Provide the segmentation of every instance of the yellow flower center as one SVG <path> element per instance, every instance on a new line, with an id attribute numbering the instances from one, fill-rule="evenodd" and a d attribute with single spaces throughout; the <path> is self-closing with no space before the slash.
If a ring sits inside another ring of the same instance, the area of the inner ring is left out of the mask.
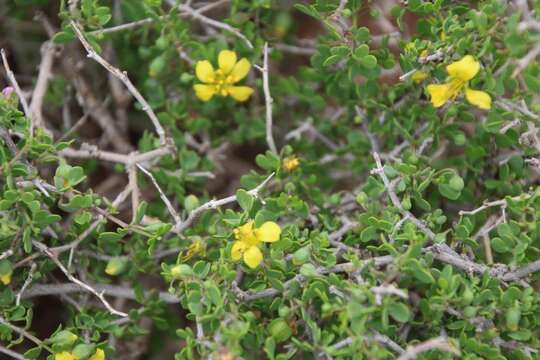
<path id="1" fill-rule="evenodd" d="M 464 81 L 458 78 L 454 78 L 449 81 L 449 94 L 450 92 L 452 98 L 455 98 L 458 94 L 461 88 L 465 85 L 466 81 Z"/>
<path id="2" fill-rule="evenodd" d="M 213 81 L 215 92 L 222 95 L 222 96 L 226 96 L 229 95 L 229 87 L 234 85 L 235 81 L 234 77 L 232 75 L 226 74 L 220 69 L 215 70 L 215 75 Z"/>
<path id="3" fill-rule="evenodd" d="M 299 165 L 300 163 L 299 159 L 295 156 L 291 156 L 283 160 L 283 167 L 286 171 L 290 172 L 295 170 Z"/>
<path id="4" fill-rule="evenodd" d="M 253 227 L 253 221 L 250 221 L 245 224 L 235 229 L 234 230 L 235 239 L 246 244 L 246 245 L 253 246 L 257 245 L 261 242 L 256 235 L 256 231 Z"/>

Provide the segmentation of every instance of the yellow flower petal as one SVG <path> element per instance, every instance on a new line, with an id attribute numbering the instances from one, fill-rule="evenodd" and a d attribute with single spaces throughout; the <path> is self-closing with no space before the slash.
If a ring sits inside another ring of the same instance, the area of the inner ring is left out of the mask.
<path id="1" fill-rule="evenodd" d="M 11 282 L 11 274 L 5 274 L 0 276 L 0 282 L 2 282 L 2 284 L 7 285 Z"/>
<path id="2" fill-rule="evenodd" d="M 266 242 L 274 242 L 279 240 L 281 232 L 281 230 L 278 224 L 274 222 L 269 221 L 264 223 L 263 225 L 256 230 L 256 235 L 259 241 Z"/>
<path id="3" fill-rule="evenodd" d="M 250 70 L 251 66 L 251 63 L 245 58 L 243 58 L 239 61 L 238 61 L 232 70 L 231 74 L 232 78 L 232 83 L 235 83 L 241 80 L 247 75 Z"/>
<path id="4" fill-rule="evenodd" d="M 480 68 L 480 63 L 475 60 L 471 55 L 465 55 L 462 59 L 447 66 L 447 70 L 448 74 L 462 81 L 467 81 L 473 78 L 478 72 Z"/>
<path id="5" fill-rule="evenodd" d="M 254 90 L 252 88 L 245 86 L 231 86 L 227 89 L 230 96 L 237 101 L 241 102 L 246 101 L 250 97 Z"/>
<path id="6" fill-rule="evenodd" d="M 446 103 L 455 93 L 452 89 L 451 84 L 431 84 L 427 86 L 427 91 L 431 98 L 432 105 L 435 107 L 440 107 Z"/>
<path id="7" fill-rule="evenodd" d="M 211 83 L 215 81 L 215 73 L 212 64 L 207 60 L 202 60 L 204 61 L 199 61 L 196 63 L 196 67 L 195 69 L 197 78 L 202 82 L 205 83 Z"/>
<path id="8" fill-rule="evenodd" d="M 239 241 L 235 241 L 233 244 L 231 251 L 231 258 L 235 261 L 236 261 L 240 260 L 243 254 L 247 248 L 248 246 L 245 242 Z"/>
<path id="9" fill-rule="evenodd" d="M 197 97 L 201 100 L 205 102 L 210 100 L 215 93 L 215 86 L 211 85 L 195 84 L 194 87 L 195 92 Z"/>
<path id="10" fill-rule="evenodd" d="M 233 51 L 227 50 L 223 50 L 219 53 L 218 57 L 218 61 L 219 67 L 222 71 L 224 74 L 228 74 L 231 72 L 235 65 L 237 60 L 237 56 L 235 52 Z"/>
<path id="11" fill-rule="evenodd" d="M 105 354 L 103 350 L 98 348 L 96 351 L 88 360 L 105 360 Z"/>
<path id="12" fill-rule="evenodd" d="M 76 360 L 74 356 L 71 353 L 67 352 L 63 351 L 65 352 L 56 353 L 55 356 L 55 360 Z"/>
<path id="13" fill-rule="evenodd" d="M 243 257 L 244 261 L 249 267 L 253 269 L 257 267 L 262 261 L 263 257 L 261 250 L 256 246 L 250 246 L 244 253 Z"/>
<path id="14" fill-rule="evenodd" d="M 474 90 L 466 88 L 465 91 L 465 96 L 469 103 L 480 108 L 485 110 L 489 110 L 491 107 L 491 99 L 490 95 L 483 91 Z"/>

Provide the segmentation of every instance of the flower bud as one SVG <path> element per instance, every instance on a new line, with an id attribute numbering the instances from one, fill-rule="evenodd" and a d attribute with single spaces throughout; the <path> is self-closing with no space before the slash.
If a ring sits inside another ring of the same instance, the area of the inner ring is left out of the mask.
<path id="1" fill-rule="evenodd" d="M 13 272 L 13 269 L 11 263 L 7 260 L 1 260 L 0 263 L 0 282 L 5 285 L 8 285 L 11 281 L 11 276 Z"/>
<path id="2" fill-rule="evenodd" d="M 54 344 L 59 347 L 68 347 L 72 345 L 78 338 L 79 337 L 70 331 L 66 330 L 62 330 L 57 333 L 51 338 L 50 337 L 50 342 Z"/>
<path id="3" fill-rule="evenodd" d="M 185 264 L 178 264 L 171 268 L 170 271 L 171 275 L 173 279 L 181 279 L 193 275 L 193 271 L 191 267 L 189 265 Z"/>
<path id="4" fill-rule="evenodd" d="M 292 334 L 292 332 L 289 326 L 285 320 L 281 319 L 274 319 L 269 325 L 268 330 L 270 334 L 276 341 L 277 342 L 281 342 L 287 340 Z"/>
<path id="5" fill-rule="evenodd" d="M 449 186 L 454 190 L 456 191 L 460 191 L 462 190 L 464 186 L 464 182 L 462 178 L 458 175 L 453 175 L 449 182 Z"/>
<path id="6" fill-rule="evenodd" d="M 126 268 L 128 263 L 128 259 L 125 257 L 115 257 L 110 260 L 107 264 L 105 271 L 108 275 L 115 276 L 121 274 Z"/>
<path id="7" fill-rule="evenodd" d="M 76 359 L 85 359 L 89 357 L 94 351 L 95 347 L 94 345 L 83 344 L 79 344 L 73 349 L 72 354 Z"/>

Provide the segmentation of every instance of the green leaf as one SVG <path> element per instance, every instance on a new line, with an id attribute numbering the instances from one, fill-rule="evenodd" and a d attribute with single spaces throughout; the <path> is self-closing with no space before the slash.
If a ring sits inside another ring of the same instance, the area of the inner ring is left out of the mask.
<path id="1" fill-rule="evenodd" d="M 68 203 L 64 204 L 63 203 L 59 203 L 60 208 L 68 212 L 73 212 L 80 209 L 88 208 L 92 206 L 93 200 L 92 195 L 74 195 Z"/>
<path id="2" fill-rule="evenodd" d="M 339 62 L 342 58 L 342 56 L 338 55 L 331 55 L 323 62 L 323 66 L 325 67 L 333 65 Z"/>
<path id="3" fill-rule="evenodd" d="M 438 185 L 438 189 L 441 195 L 451 200 L 456 200 L 460 197 L 461 193 L 461 191 L 457 191 L 449 185 L 447 184 L 442 183 Z"/>
<path id="4" fill-rule="evenodd" d="M 184 209 L 189 213 L 198 207 L 199 207 L 200 203 L 198 197 L 195 197 L 197 196 L 190 194 L 192 195 L 188 195 L 184 200 Z"/>
<path id="5" fill-rule="evenodd" d="M 134 215 L 132 222 L 132 224 L 139 224 L 142 220 L 144 216 L 146 213 L 148 207 L 148 203 L 145 201 L 141 201 Z"/>
<path id="6" fill-rule="evenodd" d="M 435 281 L 431 273 L 421 265 L 419 261 L 415 259 L 408 259 L 405 265 L 405 269 L 420 281 L 426 284 L 431 284 L 435 282 Z"/>
<path id="7" fill-rule="evenodd" d="M 403 323 L 409 321 L 410 317 L 410 310 L 405 304 L 397 302 L 391 302 L 388 306 L 388 312 L 391 317 L 395 320 Z"/>
<path id="8" fill-rule="evenodd" d="M 24 357 L 28 359 L 37 359 L 39 356 L 41 352 L 41 348 L 40 347 L 37 347 L 33 348 L 24 353 Z"/>
<path id="9" fill-rule="evenodd" d="M 90 344 L 79 344 L 77 345 L 76 345 L 72 352 L 72 355 L 77 359 L 85 359 L 92 355 L 93 354 L 95 350 L 95 346 Z"/>
<path id="10" fill-rule="evenodd" d="M 293 6 L 297 9 L 305 14 L 320 20 L 321 18 L 318 12 L 313 5 L 309 5 L 299 4 L 298 3 Z"/>
<path id="11" fill-rule="evenodd" d="M 246 191 L 242 189 L 239 189 L 236 193 L 236 197 L 237 201 L 240 206 L 245 212 L 249 212 L 252 208 L 254 203 L 254 197 L 251 195 Z"/>
<path id="12" fill-rule="evenodd" d="M 523 76 L 525 83 L 529 89 L 529 90 L 533 92 L 538 93 L 540 92 L 540 79 L 536 76 L 531 75 L 527 73 L 524 73 Z"/>
<path id="13" fill-rule="evenodd" d="M 368 55 L 369 55 L 369 46 L 365 44 L 362 44 L 356 49 L 354 53 L 354 57 L 359 60 L 364 57 Z"/>
<path id="14" fill-rule="evenodd" d="M 123 237 L 119 234 L 115 232 L 101 232 L 103 233 L 99 234 L 98 240 L 101 242 L 117 242 L 121 240 L 122 238 Z"/>
<path id="15" fill-rule="evenodd" d="M 360 234 L 360 239 L 362 242 L 366 242 L 377 239 L 377 231 L 376 227 L 372 226 L 367 226 Z"/>
<path id="16" fill-rule="evenodd" d="M 31 236 L 32 230 L 30 227 L 26 227 L 24 230 L 22 239 L 23 241 L 23 248 L 25 252 L 25 253 L 29 254 L 32 250 L 32 241 Z"/>
<path id="17" fill-rule="evenodd" d="M 375 56 L 371 55 L 367 55 L 358 59 L 360 63 L 361 64 L 365 67 L 369 69 L 372 69 L 376 67 L 377 65 L 377 59 Z"/>
<path id="18" fill-rule="evenodd" d="M 102 6 L 95 9 L 95 15 L 98 19 L 99 24 L 103 26 L 104 25 L 108 23 L 112 17 L 111 13 L 109 8 L 105 6 Z"/>

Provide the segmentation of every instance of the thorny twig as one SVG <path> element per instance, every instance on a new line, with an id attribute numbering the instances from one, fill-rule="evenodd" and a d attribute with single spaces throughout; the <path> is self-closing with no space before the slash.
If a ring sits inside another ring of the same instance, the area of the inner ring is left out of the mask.
<path id="1" fill-rule="evenodd" d="M 79 285 L 70 283 L 63 283 L 59 284 L 41 284 L 35 285 L 26 290 L 21 299 L 27 299 L 40 296 L 54 295 L 75 293 L 84 292 L 90 292 L 88 288 L 80 287 Z M 105 295 L 120 298 L 135 300 L 137 298 L 134 289 L 120 286 L 105 284 L 92 284 L 92 287 L 97 291 Z M 167 303 L 180 303 L 180 298 L 166 292 L 159 292 L 158 294 L 159 298 Z"/>
<path id="2" fill-rule="evenodd" d="M 173 230 L 178 233 L 182 233 L 186 229 L 194 222 L 201 213 L 207 210 L 211 209 L 215 209 L 219 207 L 236 201 L 236 195 L 231 195 L 231 196 L 217 200 L 211 200 L 195 209 L 191 211 L 186 220 L 182 222 L 178 222 Z M 260 192 L 265 185 L 271 180 L 275 173 L 271 173 L 263 182 L 253 189 L 248 191 L 248 193 L 256 198 L 258 197 Z"/>
<path id="3" fill-rule="evenodd" d="M 44 127 L 42 111 L 43 102 L 48 86 L 49 80 L 51 76 L 54 56 L 56 49 L 54 45 L 51 41 L 46 41 L 42 46 L 42 56 L 37 80 L 32 95 L 32 99 L 29 108 L 35 127 Z"/>
<path id="4" fill-rule="evenodd" d="M 417 345 L 407 348 L 405 352 L 401 354 L 398 360 L 411 360 L 415 359 L 422 353 L 431 350 L 435 349 L 451 353 L 457 356 L 461 354 L 459 350 L 450 342 L 448 338 L 444 337 L 438 337 L 426 341 Z"/>
<path id="5" fill-rule="evenodd" d="M 165 15 L 157 17 L 147 18 L 131 22 L 102 29 L 95 30 L 90 32 L 90 34 L 97 35 L 112 33 L 118 32 L 126 30 L 130 30 L 149 24 L 155 23 L 156 21 L 164 19 L 170 15 Z M 221 5 L 230 1 L 231 0 L 218 0 L 220 1 L 215 1 L 194 10 L 201 14 L 209 11 Z M 183 17 L 190 16 L 190 12 L 182 12 L 178 14 L 179 17 Z"/>
<path id="6" fill-rule="evenodd" d="M 262 73 L 263 79 L 263 87 L 265 100 L 266 112 L 266 140 L 270 149 L 271 153 L 277 154 L 278 152 L 274 140 L 272 132 L 273 130 L 273 123 L 272 110 L 273 100 L 271 96 L 269 84 L 269 70 L 268 55 L 269 51 L 267 42 L 264 46 L 263 59 L 263 67 L 259 69 Z"/>
<path id="7" fill-rule="evenodd" d="M 26 289 L 31 283 L 33 279 L 33 274 L 37 266 L 35 263 L 32 263 L 27 277 L 23 285 L 17 294 L 16 299 L 16 306 L 20 305 L 21 296 L 22 296 Z"/>
<path id="8" fill-rule="evenodd" d="M 184 11 L 194 19 L 199 21 L 212 27 L 221 29 L 231 33 L 237 37 L 243 40 L 246 45 L 247 45 L 249 49 L 254 49 L 252 44 L 239 30 L 227 24 L 210 18 L 202 14 L 201 10 L 196 10 L 185 4 L 178 5 L 179 10 Z"/>
<path id="9" fill-rule="evenodd" d="M 76 284 L 87 291 L 95 295 L 103 304 L 110 313 L 116 315 L 127 318 L 128 314 L 117 310 L 113 308 L 110 304 L 104 297 L 102 291 L 101 293 L 89 285 L 78 279 L 73 276 L 67 269 L 58 259 L 56 255 L 45 245 L 35 240 L 32 240 L 32 244 L 38 248 L 42 252 L 48 256 L 58 267 L 70 281 Z"/>
<path id="10" fill-rule="evenodd" d="M 499 206 L 504 207 L 508 206 L 507 199 L 501 199 L 499 200 L 484 202 L 484 204 L 477 208 L 469 211 L 462 210 L 458 211 L 460 216 L 467 215 L 474 215 L 484 210 L 489 208 Z M 528 199 L 532 197 L 535 193 L 528 193 L 526 194 L 522 194 L 518 196 L 510 198 L 513 201 L 523 201 Z"/>
<path id="11" fill-rule="evenodd" d="M 162 190 L 154 177 L 150 172 L 141 165 L 137 164 L 136 166 L 151 179 L 152 182 L 158 191 L 162 200 L 165 204 L 168 210 L 175 222 L 177 224 L 181 222 L 181 218 L 180 217 L 174 208 L 171 203 Z"/>
<path id="12" fill-rule="evenodd" d="M 28 360 L 27 358 L 22 355 L 11 350 L 0 345 L 0 352 L 12 357 L 13 359 L 22 360 Z"/>
<path id="13" fill-rule="evenodd" d="M 70 23 L 80 41 L 87 52 L 89 58 L 93 59 L 105 68 L 105 69 L 118 78 L 124 83 L 128 90 L 140 104 L 144 112 L 146 112 L 152 123 L 159 138 L 161 145 L 167 148 L 171 147 L 167 143 L 165 132 L 153 110 L 141 94 L 133 84 L 127 75 L 127 72 L 119 70 L 108 62 L 95 51 L 86 39 L 81 29 L 80 25 L 71 19 Z"/>

